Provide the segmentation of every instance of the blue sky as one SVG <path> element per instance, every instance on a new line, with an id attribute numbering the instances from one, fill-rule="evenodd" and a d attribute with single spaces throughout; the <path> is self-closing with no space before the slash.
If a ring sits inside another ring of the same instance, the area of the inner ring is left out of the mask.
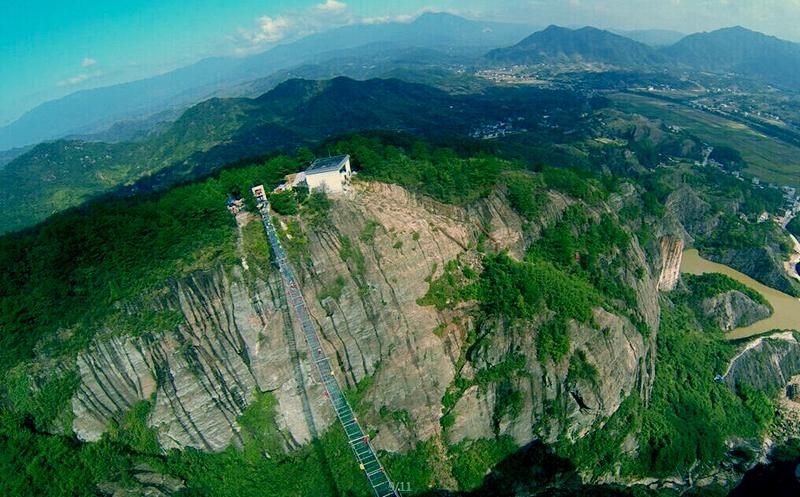
<path id="1" fill-rule="evenodd" d="M 450 11 L 471 17 L 480 17 L 538 25 L 557 24 L 625 28 L 668 28 L 687 32 L 740 24 L 786 38 L 800 40 L 800 0 L 497 0 L 491 1 L 459 0 L 102 0 L 1 0 L 0 8 L 0 126 L 38 103 L 79 90 L 121 82 L 161 73 L 211 55 L 241 55 L 261 50 L 311 32 L 349 23 L 406 20 L 425 10 Z"/>

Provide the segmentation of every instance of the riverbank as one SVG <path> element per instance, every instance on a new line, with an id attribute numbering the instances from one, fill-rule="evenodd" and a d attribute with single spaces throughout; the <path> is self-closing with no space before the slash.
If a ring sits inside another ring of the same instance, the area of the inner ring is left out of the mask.
<path id="1" fill-rule="evenodd" d="M 772 306 L 774 311 L 771 317 L 758 322 L 750 326 L 736 329 L 725 335 L 729 340 L 736 340 L 762 334 L 774 330 L 800 330 L 800 299 L 791 296 L 762 284 L 746 275 L 722 264 L 716 263 L 703 258 L 696 249 L 691 249 L 684 252 L 681 264 L 681 273 L 693 274 L 697 275 L 707 273 L 720 273 L 728 276 L 762 294 Z"/>

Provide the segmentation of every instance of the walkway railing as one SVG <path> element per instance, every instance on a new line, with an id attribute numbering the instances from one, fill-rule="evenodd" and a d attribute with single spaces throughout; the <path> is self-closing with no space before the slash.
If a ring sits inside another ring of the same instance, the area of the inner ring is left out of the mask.
<path id="1" fill-rule="evenodd" d="M 268 202 L 262 197 L 258 199 L 264 226 L 280 272 L 289 303 L 301 325 L 311 354 L 311 358 L 318 372 L 328 397 L 346 434 L 348 442 L 377 497 L 401 497 L 380 463 L 367 435 L 360 426 L 352 409 L 346 399 L 334 374 L 329 360 L 324 353 L 317 332 L 290 264 L 271 221 Z"/>

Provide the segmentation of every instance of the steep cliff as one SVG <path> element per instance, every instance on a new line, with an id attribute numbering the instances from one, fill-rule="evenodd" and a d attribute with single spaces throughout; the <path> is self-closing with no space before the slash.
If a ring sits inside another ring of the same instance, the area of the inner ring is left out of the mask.
<path id="1" fill-rule="evenodd" d="M 660 242 L 661 246 L 661 252 L 663 255 L 661 271 L 658 286 L 659 290 L 664 291 L 671 291 L 675 289 L 680 279 L 680 273 L 683 251 L 685 247 L 685 242 L 681 239 L 676 239 L 668 237 L 663 237 Z"/>
<path id="2" fill-rule="evenodd" d="M 715 326 L 724 331 L 728 332 L 740 327 L 745 327 L 769 317 L 772 313 L 772 309 L 767 305 L 756 302 L 746 294 L 736 290 L 732 290 L 704 300 L 699 304 L 705 316 L 712 321 Z"/>
<path id="3" fill-rule="evenodd" d="M 623 400 L 634 392 L 646 400 L 654 372 L 654 333 L 646 338 L 629 318 L 599 307 L 593 310 L 592 325 L 569 323 L 570 352 L 560 361 L 544 360 L 536 353 L 537 323 L 475 322 L 475 302 L 465 301 L 442 309 L 419 302 L 452 260 L 476 266 L 481 243 L 519 258 L 542 227 L 558 220 L 571 200 L 552 192 L 537 225 L 532 226 L 511 210 L 501 191 L 464 208 L 441 204 L 389 184 L 359 184 L 356 194 L 335 199 L 327 222 L 287 227 L 287 247 L 294 260 L 311 311 L 341 381 L 358 394 L 355 404 L 363 423 L 375 430 L 374 442 L 380 449 L 405 452 L 419 441 L 443 435 L 449 443 L 508 434 L 519 446 L 540 438 L 553 442 L 562 434 L 571 439 L 582 437 L 617 410 Z M 72 400 L 75 433 L 84 440 L 97 440 L 110 424 L 141 399 L 154 402 L 147 423 L 156 430 L 162 447 L 194 447 L 214 451 L 240 443 L 239 418 L 257 391 L 272 393 L 277 401 L 276 421 L 287 448 L 297 447 L 330 426 L 334 419 L 304 351 L 275 273 L 245 255 L 245 265 L 199 272 L 165 287 L 159 300 L 147 303 L 157 311 L 179 312 L 182 321 L 173 329 L 156 329 L 139 336 L 101 335 L 77 360 L 81 383 Z M 652 331 L 659 326 L 658 278 L 634 238 L 628 258 L 638 270 L 626 272 L 625 281 L 635 290 L 637 311 Z M 443 423 L 445 391 L 458 378 L 471 378 L 521 355 L 521 366 L 509 373 L 469 387 L 447 413 L 453 422 Z M 578 360 L 595 374 L 575 375 L 571 366 Z M 485 337 L 479 350 L 466 350 L 476 334 Z M 521 399 L 512 410 L 504 409 L 510 392 Z"/>
<path id="4" fill-rule="evenodd" d="M 766 391 L 775 391 L 784 388 L 790 381 L 792 377 L 800 373 L 800 344 L 793 333 L 787 332 L 766 337 L 758 338 L 746 344 L 730 363 L 728 370 L 724 376 L 725 382 L 732 387 L 743 384 Z"/>

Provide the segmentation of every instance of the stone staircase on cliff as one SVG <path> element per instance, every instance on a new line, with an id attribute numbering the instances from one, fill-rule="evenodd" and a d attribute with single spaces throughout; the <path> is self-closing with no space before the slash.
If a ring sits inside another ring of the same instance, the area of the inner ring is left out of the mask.
<path id="1" fill-rule="evenodd" d="M 318 372 L 328 397 L 346 434 L 348 442 L 377 497 L 401 497 L 390 480 L 367 436 L 360 426 L 333 372 L 330 361 L 324 352 L 316 330 L 294 274 L 270 218 L 269 205 L 265 198 L 254 191 L 258 200 L 263 222 L 284 286 L 288 302 L 300 324 L 310 351 L 310 356 Z"/>

